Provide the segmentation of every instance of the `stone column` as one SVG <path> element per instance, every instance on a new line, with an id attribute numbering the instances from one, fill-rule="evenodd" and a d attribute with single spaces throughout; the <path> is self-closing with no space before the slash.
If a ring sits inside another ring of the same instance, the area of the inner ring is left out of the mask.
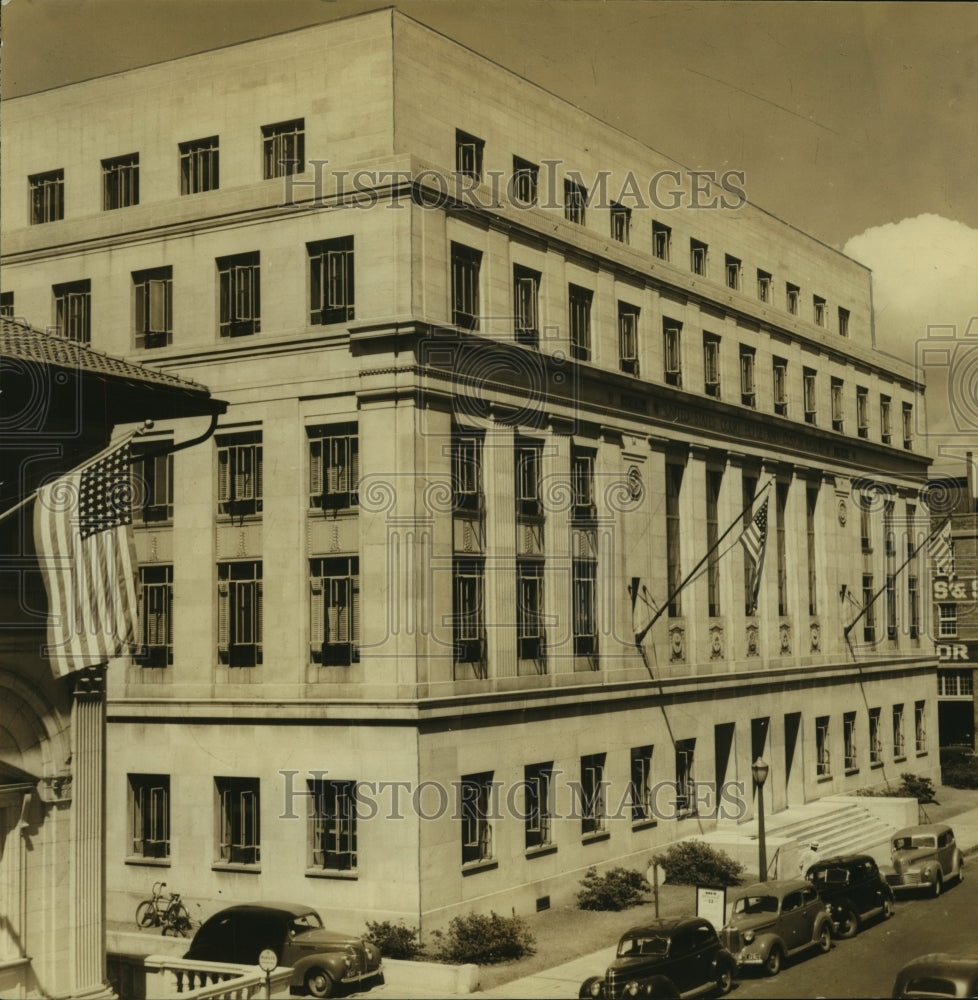
<path id="1" fill-rule="evenodd" d="M 71 995 L 80 998 L 115 998 L 105 976 L 105 664 L 83 669 L 76 675 L 71 717 L 73 789 L 71 815 L 71 900 L 73 953 Z"/>

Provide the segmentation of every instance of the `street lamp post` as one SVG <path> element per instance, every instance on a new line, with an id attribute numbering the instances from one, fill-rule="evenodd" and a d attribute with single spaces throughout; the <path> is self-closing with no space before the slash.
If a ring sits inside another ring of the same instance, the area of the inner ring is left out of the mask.
<path id="1" fill-rule="evenodd" d="M 761 882 L 767 881 L 766 837 L 764 809 L 764 795 L 763 788 L 769 773 L 769 765 L 759 756 L 751 767 L 754 784 L 757 791 L 758 819 L 759 863 L 759 878 Z"/>

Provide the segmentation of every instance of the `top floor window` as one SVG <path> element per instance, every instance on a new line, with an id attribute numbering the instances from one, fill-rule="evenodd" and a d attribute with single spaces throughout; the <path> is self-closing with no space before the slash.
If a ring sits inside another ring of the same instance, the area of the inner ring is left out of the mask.
<path id="1" fill-rule="evenodd" d="M 653 220 L 652 227 L 652 251 L 654 256 L 659 259 L 668 261 L 670 259 L 671 237 L 671 228 Z"/>
<path id="2" fill-rule="evenodd" d="M 355 302 L 353 236 L 348 236 L 307 244 L 310 268 L 310 323 L 314 325 L 345 322 L 354 318 Z"/>
<path id="3" fill-rule="evenodd" d="M 290 121 L 262 126 L 263 178 L 268 179 L 304 172 L 304 119 L 300 118 Z"/>
<path id="4" fill-rule="evenodd" d="M 206 138 L 180 143 L 181 194 L 185 195 L 219 189 L 219 139 L 217 135 Z"/>
<path id="5" fill-rule="evenodd" d="M 529 207 L 535 205 L 537 201 L 539 166 L 533 162 L 514 156 L 513 161 L 513 172 L 509 194 L 510 200 L 520 207 Z"/>
<path id="6" fill-rule="evenodd" d="M 565 177 L 564 182 L 564 216 L 569 221 L 581 225 L 585 225 L 585 212 L 587 201 L 587 189 L 581 184 Z"/>
<path id="7" fill-rule="evenodd" d="M 848 310 L 840 306 L 838 309 L 838 331 L 840 336 L 847 337 L 849 334 L 849 320 L 850 314 Z"/>
<path id="8" fill-rule="evenodd" d="M 771 303 L 771 284 L 772 278 L 771 274 L 762 270 L 758 269 L 757 274 L 757 290 L 758 300 L 765 303 Z"/>
<path id="9" fill-rule="evenodd" d="M 690 241 L 690 268 L 692 273 L 701 276 L 705 276 L 707 272 L 707 257 L 708 245 L 692 238 Z"/>
<path id="10" fill-rule="evenodd" d="M 610 218 L 611 224 L 611 235 L 612 239 L 625 244 L 629 244 L 630 230 L 631 209 L 618 203 L 611 206 Z"/>
<path id="11" fill-rule="evenodd" d="M 452 324 L 471 330 L 477 330 L 479 325 L 479 279 L 482 255 L 480 251 L 452 242 L 451 247 L 452 288 Z"/>
<path id="12" fill-rule="evenodd" d="M 28 178 L 30 197 L 30 224 L 39 224 L 64 219 L 64 169 L 58 169 L 50 172 L 33 175 Z"/>
<path id="13" fill-rule="evenodd" d="M 103 183 L 103 210 L 112 210 L 139 204 L 139 156 L 137 152 L 128 155 L 111 159 L 101 160 Z"/>
<path id="14" fill-rule="evenodd" d="M 788 312 L 793 315 L 798 315 L 799 307 L 800 290 L 799 286 L 787 282 L 786 287 L 786 307 Z"/>
<path id="15" fill-rule="evenodd" d="M 482 179 L 484 142 L 485 141 L 460 130 L 456 129 L 455 147 L 456 151 L 456 172 L 478 181 Z"/>
<path id="16" fill-rule="evenodd" d="M 218 514 L 233 517 L 259 514 L 262 510 L 263 469 L 262 439 L 260 430 L 238 434 L 218 436 L 216 440 L 218 455 Z"/>
<path id="17" fill-rule="evenodd" d="M 739 289 L 741 282 L 741 260 L 729 255 L 725 255 L 725 278 L 727 287 L 734 289 Z"/>
<path id="18" fill-rule="evenodd" d="M 826 322 L 826 304 L 825 299 L 816 295 L 813 298 L 813 320 L 816 326 L 824 327 Z"/>

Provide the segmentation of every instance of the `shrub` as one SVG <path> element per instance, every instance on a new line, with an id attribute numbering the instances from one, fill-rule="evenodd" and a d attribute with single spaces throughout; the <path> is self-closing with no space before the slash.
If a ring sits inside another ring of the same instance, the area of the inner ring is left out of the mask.
<path id="1" fill-rule="evenodd" d="M 473 913 L 453 918 L 446 932 L 438 930 L 433 932 L 435 957 L 442 962 L 457 963 L 491 964 L 520 958 L 535 953 L 535 939 L 525 921 L 514 913 L 511 917 L 503 917 L 492 911 L 489 916 Z"/>
<path id="2" fill-rule="evenodd" d="M 950 751 L 942 750 L 941 754 L 942 772 L 942 783 L 951 787 L 969 789 L 978 788 L 978 758 L 969 751 L 954 750 Z"/>
<path id="3" fill-rule="evenodd" d="M 721 850 L 715 849 L 701 840 L 688 840 L 673 844 L 662 854 L 654 856 L 653 860 L 663 868 L 666 881 L 673 884 L 716 886 L 731 886 L 740 884 L 745 867 Z"/>
<path id="4" fill-rule="evenodd" d="M 878 789 L 861 789 L 856 792 L 857 795 L 871 797 L 894 797 L 913 798 L 917 800 L 919 804 L 937 804 L 931 779 L 905 772 L 901 777 L 901 784 L 894 786 L 889 786 Z M 945 780 L 946 785 L 950 783 Z"/>
<path id="5" fill-rule="evenodd" d="M 420 957 L 424 950 L 419 939 L 419 931 L 418 927 L 408 928 L 402 921 L 396 925 L 389 921 L 377 922 L 367 921 L 367 938 L 379 947 L 383 958 L 414 960 Z"/>
<path id="6" fill-rule="evenodd" d="M 644 893 L 648 892 L 650 888 L 645 878 L 640 872 L 619 867 L 613 868 L 600 876 L 592 866 L 587 872 L 581 883 L 582 888 L 577 894 L 578 905 L 583 910 L 619 911 L 645 902 Z"/>

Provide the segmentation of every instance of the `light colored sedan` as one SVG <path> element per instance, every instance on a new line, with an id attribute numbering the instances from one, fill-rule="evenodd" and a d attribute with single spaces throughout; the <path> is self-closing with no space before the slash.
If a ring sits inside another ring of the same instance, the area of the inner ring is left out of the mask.
<path id="1" fill-rule="evenodd" d="M 896 832 L 891 842 L 891 859 L 893 871 L 886 874 L 887 882 L 893 890 L 928 889 L 935 897 L 940 894 L 945 883 L 952 879 L 960 881 L 964 878 L 964 858 L 956 843 L 953 831 L 947 824 L 935 823 L 907 827 Z"/>

